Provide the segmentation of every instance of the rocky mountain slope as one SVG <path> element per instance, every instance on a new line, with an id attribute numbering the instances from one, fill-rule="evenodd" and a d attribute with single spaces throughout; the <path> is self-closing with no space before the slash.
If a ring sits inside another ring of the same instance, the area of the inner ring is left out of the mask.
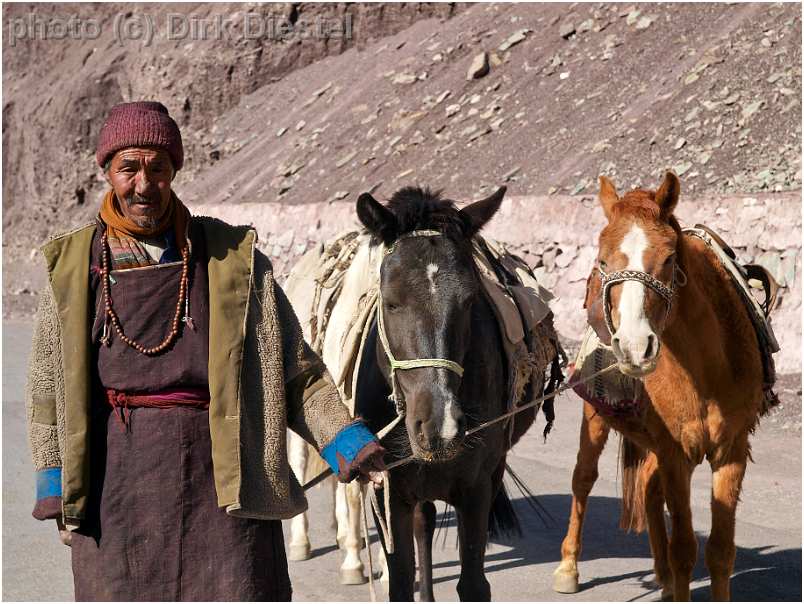
<path id="1" fill-rule="evenodd" d="M 32 250 L 53 233 L 90 219 L 97 212 L 97 200 L 105 186 L 94 160 L 95 142 L 107 111 L 117 102 L 155 98 L 165 103 L 183 131 L 186 162 L 177 184 L 178 189 L 215 161 L 208 142 L 219 122 L 249 93 L 277 85 L 290 73 L 353 48 L 363 48 L 422 19 L 447 19 L 462 8 L 455 4 L 309 4 L 305 3 L 79 4 L 14 4 L 3 4 L 3 194 L 4 310 L 30 312 L 32 292 L 41 285 L 41 275 L 31 276 Z M 137 27 L 145 28 L 148 23 L 152 29 L 152 39 L 136 39 Z"/>
<path id="2" fill-rule="evenodd" d="M 421 182 L 441 187 L 458 199 L 478 195 L 507 180 L 517 194 L 584 193 L 593 190 L 597 175 L 606 172 L 627 187 L 649 182 L 670 166 L 683 178 L 686 190 L 695 194 L 800 189 L 801 7 L 790 5 L 540 5 L 474 5 L 447 21 L 423 20 L 391 38 L 316 63 L 246 97 L 210 129 L 208 149 L 216 164 L 186 184 L 185 197 L 200 202 L 304 203 L 345 198 L 373 186 L 387 196 L 404 183 Z M 490 66 L 485 77 L 466 79 L 475 59 L 482 65 L 486 55 Z"/>
<path id="3" fill-rule="evenodd" d="M 96 15 L 110 27 L 120 10 L 164 20 L 167 10 L 197 17 L 225 16 L 236 21 L 250 10 L 290 21 L 318 17 L 353 19 L 353 39 L 249 40 L 167 40 L 156 36 L 151 46 L 118 45 L 107 27 L 96 41 L 4 40 L 3 209 L 4 314 L 29 313 L 42 276 L 32 270 L 32 249 L 51 233 L 92 217 L 103 186 L 93 162 L 94 141 L 107 109 L 117 101 L 145 98 L 162 99 L 182 127 L 188 164 L 174 183 L 178 194 L 196 209 L 259 225 L 263 248 L 277 257 L 280 273 L 305 249 L 346 217 L 359 192 L 374 188 L 380 200 L 406 184 L 428 184 L 463 202 L 476 198 L 505 183 L 522 212 L 505 226 L 503 237 L 532 242 L 518 247 L 534 265 L 580 266 L 590 242 L 581 242 L 582 222 L 561 223 L 564 196 L 592 199 L 598 174 L 609 174 L 621 189 L 639 185 L 653 186 L 668 167 L 682 177 L 683 199 L 700 206 L 695 215 L 714 222 L 743 215 L 745 194 L 760 195 L 765 214 L 738 231 L 744 239 L 756 228 L 766 243 L 743 248 L 744 260 L 762 259 L 800 291 L 800 245 L 773 245 L 773 240 L 800 242 L 800 221 L 768 221 L 775 199 L 786 208 L 801 190 L 801 5 L 790 4 L 577 4 L 369 5 L 58 5 L 59 12 Z M 4 21 L 55 8 L 4 5 Z M 787 297 L 791 317 L 800 305 L 800 295 Z"/>

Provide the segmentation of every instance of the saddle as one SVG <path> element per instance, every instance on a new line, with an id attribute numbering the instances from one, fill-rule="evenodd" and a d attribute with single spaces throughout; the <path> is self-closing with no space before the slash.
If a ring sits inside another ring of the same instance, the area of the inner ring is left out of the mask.
<path id="1" fill-rule="evenodd" d="M 308 251 L 293 268 L 284 287 L 301 323 L 305 337 L 324 361 L 345 403 L 353 414 L 359 366 L 378 302 L 379 270 L 384 250 L 383 245 L 370 245 L 370 236 L 363 232 L 349 231 Z M 474 240 L 474 256 L 484 293 L 498 321 L 508 370 L 509 409 L 555 389 L 562 380 L 561 361 L 565 357 L 552 323 L 552 315 L 548 303 L 553 295 L 540 285 L 526 263 L 499 243 L 476 236 Z M 542 406 L 547 422 L 546 433 L 554 418 L 551 399 Z M 550 368 L 549 380 L 545 388 L 545 371 Z"/>
<path id="2" fill-rule="evenodd" d="M 753 325 L 759 345 L 763 368 L 763 386 L 764 398 L 762 410 L 763 415 L 773 407 L 779 404 L 779 400 L 773 389 L 776 380 L 775 363 L 772 355 L 780 349 L 770 323 L 770 315 L 776 306 L 779 286 L 769 271 L 760 265 L 754 264 L 742 264 L 737 261 L 735 253 L 718 234 L 704 225 L 697 224 L 693 227 L 681 230 L 684 234 L 694 236 L 702 240 L 719 258 L 731 277 L 732 282 L 739 293 Z M 761 302 L 757 300 L 753 293 L 756 288 L 751 288 L 751 280 L 761 285 L 763 292 L 763 298 Z"/>
<path id="3" fill-rule="evenodd" d="M 769 271 L 760 265 L 739 263 L 733 250 L 718 234 L 704 225 L 696 224 L 693 228 L 682 229 L 683 234 L 700 238 L 717 256 L 727 271 L 747 310 L 757 337 L 763 366 L 763 415 L 780 402 L 773 390 L 776 377 L 773 353 L 778 352 L 779 347 L 770 323 L 770 315 L 776 306 L 779 287 Z M 602 343 L 592 329 L 588 326 L 574 364 L 570 383 L 576 384 L 573 388 L 579 396 L 590 402 L 600 414 L 610 417 L 632 417 L 640 414 L 647 400 L 647 395 L 641 381 L 615 372 L 596 378 L 588 386 L 580 383 L 584 376 L 591 374 L 617 361 L 610 349 Z M 759 288 L 750 286 L 753 281 L 763 289 L 763 299 L 758 301 L 753 292 Z"/>

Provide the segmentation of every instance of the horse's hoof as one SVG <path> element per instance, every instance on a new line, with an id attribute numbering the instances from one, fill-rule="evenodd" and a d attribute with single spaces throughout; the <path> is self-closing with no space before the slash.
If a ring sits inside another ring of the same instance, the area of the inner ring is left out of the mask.
<path id="1" fill-rule="evenodd" d="M 579 592 L 579 587 L 578 574 L 576 574 L 562 572 L 554 574 L 554 579 L 553 590 L 559 593 L 572 594 Z"/>
<path id="2" fill-rule="evenodd" d="M 662 587 L 661 594 L 661 601 L 673 601 L 673 592 L 671 587 Z"/>
<path id="3" fill-rule="evenodd" d="M 288 558 L 291 561 L 302 561 L 310 559 L 311 555 L 311 548 L 309 544 L 304 545 L 289 545 Z"/>
<path id="4" fill-rule="evenodd" d="M 339 572 L 340 583 L 343 585 L 360 585 L 365 584 L 368 580 L 360 569 L 341 569 Z"/>

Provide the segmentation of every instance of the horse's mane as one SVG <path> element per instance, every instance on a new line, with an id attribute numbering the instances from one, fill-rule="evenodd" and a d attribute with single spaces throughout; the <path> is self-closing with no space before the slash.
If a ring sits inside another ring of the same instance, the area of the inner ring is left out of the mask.
<path id="1" fill-rule="evenodd" d="M 440 190 L 433 191 L 427 187 L 409 186 L 401 189 L 394 193 L 386 206 L 394 215 L 398 223 L 397 236 L 417 230 L 430 229 L 439 231 L 451 239 L 457 242 L 465 241 L 468 230 L 471 226 L 466 216 L 461 213 L 453 200 L 443 198 Z"/>

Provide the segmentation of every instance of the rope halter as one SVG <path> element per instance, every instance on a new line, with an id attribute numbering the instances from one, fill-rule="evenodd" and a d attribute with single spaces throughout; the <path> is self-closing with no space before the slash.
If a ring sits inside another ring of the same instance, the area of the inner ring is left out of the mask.
<path id="1" fill-rule="evenodd" d="M 665 320 L 669 315 L 671 310 L 673 297 L 677 287 L 686 285 L 687 279 L 685 274 L 678 265 L 674 263 L 671 284 L 668 286 L 648 273 L 636 270 L 622 270 L 605 273 L 598 265 L 597 269 L 601 276 L 601 280 L 604 317 L 607 328 L 613 337 L 615 332 L 611 315 L 610 290 L 613 285 L 629 281 L 636 281 L 656 292 L 666 303 L 666 311 Z"/>
<path id="2" fill-rule="evenodd" d="M 391 351 L 386 332 L 384 318 L 382 292 L 381 294 L 381 285 L 378 289 L 378 307 L 377 311 L 378 329 L 378 334 L 390 365 L 392 393 L 390 398 L 395 404 L 397 416 L 401 418 L 405 416 L 405 404 L 397 380 L 396 371 L 429 367 L 446 369 L 462 377 L 464 373 L 463 366 L 451 360 L 438 358 L 422 358 L 407 360 L 397 360 Z M 384 256 L 388 256 L 395 251 L 396 244 L 403 239 L 418 237 L 439 236 L 444 235 L 440 232 L 433 230 L 416 230 L 405 234 L 398 238 L 390 247 L 385 250 Z"/>

